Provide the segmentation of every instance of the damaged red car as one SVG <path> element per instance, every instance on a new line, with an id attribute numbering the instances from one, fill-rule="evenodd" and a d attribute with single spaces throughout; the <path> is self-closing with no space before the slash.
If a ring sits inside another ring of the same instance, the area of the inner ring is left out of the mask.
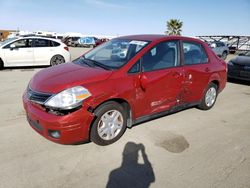
<path id="1" fill-rule="evenodd" d="M 95 48 L 72 62 L 44 69 L 38 72 L 31 80 L 23 96 L 23 104 L 26 111 L 28 121 L 32 128 L 47 139 L 62 144 L 71 144 L 89 140 L 100 145 L 107 145 L 115 142 L 121 137 L 127 128 L 139 123 L 193 106 L 197 106 L 204 111 L 212 108 L 216 101 L 217 95 L 225 88 L 227 77 L 227 67 L 225 62 L 216 56 L 206 43 L 196 39 L 178 36 L 152 35 L 134 35 L 115 38 Z"/>

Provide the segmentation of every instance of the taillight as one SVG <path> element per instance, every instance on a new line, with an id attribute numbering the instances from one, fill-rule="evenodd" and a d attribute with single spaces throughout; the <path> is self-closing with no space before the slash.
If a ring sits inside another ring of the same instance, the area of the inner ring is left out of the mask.
<path id="1" fill-rule="evenodd" d="M 69 48 L 67 46 L 63 48 L 66 49 L 64 50 L 69 51 Z"/>

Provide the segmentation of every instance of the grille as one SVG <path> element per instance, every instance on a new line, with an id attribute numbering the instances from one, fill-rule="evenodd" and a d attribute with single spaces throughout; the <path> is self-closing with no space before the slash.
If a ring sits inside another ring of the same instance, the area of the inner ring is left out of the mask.
<path id="1" fill-rule="evenodd" d="M 48 98 L 52 96 L 52 94 L 44 93 L 31 90 L 33 89 L 28 88 L 28 96 L 29 100 L 35 102 L 39 104 L 43 104 Z"/>

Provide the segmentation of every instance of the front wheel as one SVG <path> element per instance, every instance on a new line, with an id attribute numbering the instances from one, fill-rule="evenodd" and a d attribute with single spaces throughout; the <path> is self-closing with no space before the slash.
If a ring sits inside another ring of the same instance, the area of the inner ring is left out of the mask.
<path id="1" fill-rule="evenodd" d="M 111 101 L 101 105 L 95 112 L 96 118 L 93 123 L 92 126 L 90 134 L 90 140 L 99 145 L 108 145 L 113 143 L 119 139 L 122 136 L 126 129 L 127 121 L 127 114 L 124 110 L 124 109 L 120 104 L 116 102 Z"/>
<path id="2" fill-rule="evenodd" d="M 217 95 L 217 85 L 213 83 L 210 83 L 207 89 L 199 106 L 198 107 L 203 110 L 208 110 L 212 108 L 216 101 Z"/>
<path id="3" fill-rule="evenodd" d="M 60 55 L 56 55 L 52 57 L 50 62 L 51 66 L 59 65 L 60 64 L 65 63 L 65 61 L 64 57 L 63 57 Z"/>

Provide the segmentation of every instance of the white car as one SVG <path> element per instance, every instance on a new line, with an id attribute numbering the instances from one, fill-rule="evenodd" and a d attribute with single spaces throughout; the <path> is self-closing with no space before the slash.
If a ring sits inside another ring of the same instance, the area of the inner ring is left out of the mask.
<path id="1" fill-rule="evenodd" d="M 8 39 L 0 44 L 0 68 L 6 67 L 25 66 L 55 65 L 71 61 L 70 60 L 70 55 L 68 47 L 63 43 L 55 39 L 46 38 L 40 37 L 24 37 L 18 38 Z"/>

